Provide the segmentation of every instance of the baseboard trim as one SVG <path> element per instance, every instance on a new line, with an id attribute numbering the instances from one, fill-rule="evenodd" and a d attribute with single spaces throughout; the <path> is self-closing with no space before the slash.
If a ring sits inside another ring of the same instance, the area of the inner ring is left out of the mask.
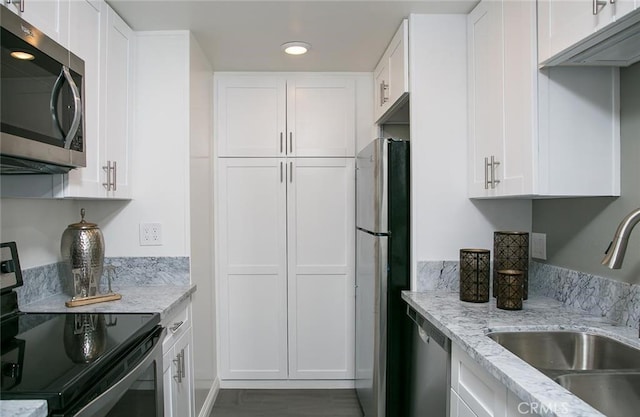
<path id="1" fill-rule="evenodd" d="M 219 392 L 221 386 L 221 382 L 219 378 L 216 378 L 213 383 L 209 391 L 202 407 L 197 417 L 207 417 L 210 415 Z"/>
<path id="2" fill-rule="evenodd" d="M 355 384 L 354 380 L 220 380 L 220 388 L 225 389 L 351 389 L 355 388 Z"/>

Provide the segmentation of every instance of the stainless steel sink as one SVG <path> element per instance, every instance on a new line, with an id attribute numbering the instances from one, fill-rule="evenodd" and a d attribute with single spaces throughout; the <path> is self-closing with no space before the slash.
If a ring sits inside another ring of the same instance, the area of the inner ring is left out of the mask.
<path id="1" fill-rule="evenodd" d="M 559 384 L 607 416 L 637 416 L 640 409 L 640 373 L 607 373 L 596 372 L 592 373 L 580 373 L 563 375 L 554 379 Z"/>
<path id="2" fill-rule="evenodd" d="M 640 369 L 640 350 L 605 336 L 582 332 L 570 331 L 528 331 L 524 332 L 498 332 L 488 333 L 489 337 L 531 365 L 541 370 L 617 370 Z"/>
<path id="3" fill-rule="evenodd" d="M 522 332 L 498 332 L 488 333 L 489 337 L 513 353 L 551 378 L 556 382 L 607 416 L 636 416 L 640 407 L 640 349 L 628 345 L 606 336 L 583 332 L 571 331 L 524 331 Z"/>

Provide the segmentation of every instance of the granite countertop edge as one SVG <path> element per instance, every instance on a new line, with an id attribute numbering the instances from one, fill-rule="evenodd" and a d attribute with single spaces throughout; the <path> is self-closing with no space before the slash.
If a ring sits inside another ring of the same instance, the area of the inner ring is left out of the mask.
<path id="1" fill-rule="evenodd" d="M 118 300 L 99 303 L 69 308 L 64 303 L 70 299 L 69 295 L 59 294 L 48 297 L 20 307 L 21 312 L 32 313 L 139 313 L 159 313 L 161 320 L 170 315 L 174 308 L 196 291 L 196 284 L 189 284 L 185 285 L 166 285 L 124 286 L 114 288 L 113 292 L 120 294 L 122 298 Z"/>
<path id="2" fill-rule="evenodd" d="M 640 349 L 640 341 L 636 329 L 629 327 L 616 325 L 602 318 L 570 310 L 558 301 L 549 298 L 533 295 L 524 302 L 523 311 L 509 311 L 498 309 L 493 298 L 487 303 L 472 303 L 460 301 L 458 292 L 431 291 L 419 292 L 403 291 L 402 298 L 414 309 L 433 324 L 479 364 L 484 369 L 502 383 L 524 402 L 537 407 L 538 414 L 547 417 L 588 416 L 602 416 L 604 415 L 542 373 L 519 358 L 485 335 L 492 331 L 543 330 L 572 330 L 593 332 L 611 337 Z"/>
<path id="3" fill-rule="evenodd" d="M 4 417 L 46 417 L 48 412 L 47 404 L 46 400 L 2 400 L 0 403 L 0 414 Z"/>

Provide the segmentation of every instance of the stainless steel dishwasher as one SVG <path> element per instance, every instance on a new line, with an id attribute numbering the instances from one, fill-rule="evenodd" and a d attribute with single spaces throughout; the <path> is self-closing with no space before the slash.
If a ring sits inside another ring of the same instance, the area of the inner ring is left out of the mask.
<path id="1" fill-rule="evenodd" d="M 450 339 L 446 336 L 431 323 L 409 306 L 407 306 L 407 314 L 414 323 L 412 334 L 412 351 L 409 387 L 410 391 L 410 412 L 409 417 L 447 417 L 449 413 L 450 370 L 451 354 Z"/>

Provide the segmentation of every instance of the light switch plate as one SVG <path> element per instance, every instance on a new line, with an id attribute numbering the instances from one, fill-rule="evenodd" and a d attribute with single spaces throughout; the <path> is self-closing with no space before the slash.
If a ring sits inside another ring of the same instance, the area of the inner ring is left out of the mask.
<path id="1" fill-rule="evenodd" d="M 531 256 L 538 259 L 545 260 L 547 259 L 546 250 L 546 234 L 542 233 L 531 233 Z"/>

